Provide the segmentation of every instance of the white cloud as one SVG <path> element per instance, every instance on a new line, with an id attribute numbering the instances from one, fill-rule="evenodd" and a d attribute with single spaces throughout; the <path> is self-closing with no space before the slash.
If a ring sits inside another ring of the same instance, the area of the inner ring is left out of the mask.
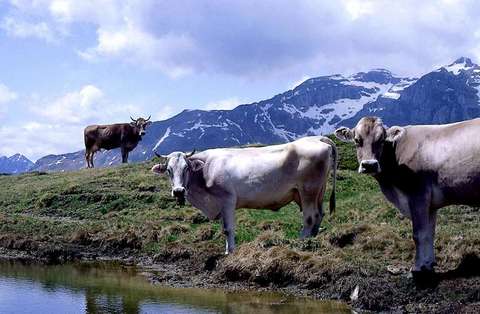
<path id="1" fill-rule="evenodd" d="M 121 22 L 123 16 L 122 11 L 129 7 L 131 4 L 127 1 L 97 0 L 47 0 L 46 8 L 48 7 L 49 12 L 56 21 L 67 24 L 80 21 L 93 23 L 98 25 L 103 24 L 112 24 Z"/>
<path id="2" fill-rule="evenodd" d="M 159 105 L 160 109 L 159 111 L 152 116 L 152 120 L 155 121 L 159 121 L 168 119 L 179 113 L 180 113 L 181 109 L 178 108 L 178 106 L 168 105 Z"/>
<path id="3" fill-rule="evenodd" d="M 13 121 L 9 124 L 0 126 L 0 137 L 2 141 L 0 148 L 0 155 L 10 155 L 20 152 L 33 159 L 37 159 L 47 154 L 57 154 L 76 151 L 83 148 L 83 129 L 90 124 L 102 124 L 124 122 L 130 122 L 129 116 L 138 116 L 142 114 L 141 107 L 125 104 L 117 104 L 108 98 L 101 89 L 93 85 L 87 85 L 53 99 L 42 99 L 35 96 L 30 99 L 24 99 L 28 103 L 24 121 Z M 0 98 L 2 88 L 0 84 Z"/>
<path id="4" fill-rule="evenodd" d="M 4 104 L 12 101 L 16 99 L 17 99 L 17 94 L 11 90 L 6 86 L 0 83 L 0 104 Z"/>
<path id="5" fill-rule="evenodd" d="M 235 97 L 231 98 L 229 98 L 217 101 L 210 102 L 205 105 L 202 109 L 207 110 L 228 110 L 232 109 L 245 102 L 242 102 L 239 98 Z"/>
<path id="6" fill-rule="evenodd" d="M 0 126 L 0 138 L 2 138 L 2 147 L 0 147 L 0 155 L 5 155 L 9 156 L 18 153 L 22 153 L 33 161 L 48 154 L 71 152 L 81 149 L 81 143 L 83 139 L 81 130 L 73 126 L 58 124 L 41 123 L 30 121 L 23 125 L 5 126 Z"/>
<path id="7" fill-rule="evenodd" d="M 301 79 L 295 81 L 288 86 L 289 89 L 293 89 L 300 85 L 302 83 L 311 78 L 311 76 L 305 75 L 303 75 Z"/>
<path id="8" fill-rule="evenodd" d="M 53 32 L 50 28 L 45 22 L 33 23 L 10 17 L 5 17 L 1 23 L 0 26 L 10 36 L 24 38 L 32 37 L 44 40 L 48 42 L 55 42 L 55 36 Z"/>
<path id="9" fill-rule="evenodd" d="M 32 110 L 39 115 L 46 118 L 50 121 L 57 122 L 63 121 L 65 123 L 79 123 L 91 120 L 97 116 L 103 105 L 103 91 L 92 85 L 86 85 L 78 91 L 68 93 L 65 95 L 55 100 L 51 103 L 40 106 L 36 105 L 32 106 Z"/>
<path id="10" fill-rule="evenodd" d="M 156 69 L 174 78 L 202 72 L 220 72 L 242 77 L 252 78 L 281 75 L 285 77 L 300 76 L 307 68 L 311 74 L 346 73 L 380 66 L 391 68 L 396 74 L 420 73 L 431 68 L 433 64 L 447 62 L 459 56 L 476 50 L 477 40 L 471 35 L 480 29 L 477 20 L 479 1 L 383 1 L 361 0 L 323 1 L 250 1 L 216 2 L 210 6 L 198 1 L 181 1 L 127 0 L 123 1 L 101 0 L 16 0 L 9 3 L 16 9 L 6 15 L 23 21 L 33 17 L 37 22 L 34 31 L 23 32 L 24 36 L 51 38 L 46 29 L 56 34 L 68 33 L 69 28 L 81 24 L 92 26 L 96 31 L 94 43 L 74 48 L 84 60 L 101 62 L 111 60 Z"/>
<path id="11" fill-rule="evenodd" d="M 350 16 L 352 20 L 355 20 L 363 16 L 372 14 L 374 11 L 374 4 L 372 1 L 364 0 L 344 0 L 343 3 L 344 5 L 346 10 Z"/>
<path id="12" fill-rule="evenodd" d="M 79 55 L 87 61 L 97 61 L 102 58 L 115 58 L 130 63 L 140 64 L 145 66 L 158 68 L 172 78 L 176 78 L 190 74 L 193 70 L 190 66 L 181 62 L 174 61 L 183 54 L 194 53 L 195 47 L 189 36 L 179 36 L 168 34 L 158 37 L 146 32 L 129 20 L 124 25 L 115 28 L 107 27 L 100 27 L 97 31 L 97 45 L 79 52 Z"/>
<path id="13" fill-rule="evenodd" d="M 9 103 L 17 99 L 17 94 L 9 89 L 8 87 L 0 83 L 0 118 L 5 114 L 8 108 L 7 107 Z"/>

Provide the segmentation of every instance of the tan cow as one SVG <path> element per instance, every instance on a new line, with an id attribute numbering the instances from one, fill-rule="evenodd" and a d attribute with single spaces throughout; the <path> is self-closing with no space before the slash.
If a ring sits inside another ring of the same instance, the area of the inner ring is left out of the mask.
<path id="1" fill-rule="evenodd" d="M 210 219 L 222 219 L 224 232 L 226 236 L 226 253 L 232 252 L 235 246 L 234 235 L 234 214 L 236 208 L 264 208 L 277 210 L 294 200 L 303 211 L 304 225 L 301 237 L 315 236 L 318 232 L 323 215 L 322 205 L 329 172 L 333 170 L 333 189 L 330 199 L 330 212 L 335 208 L 335 183 L 337 158 L 336 147 L 329 138 L 318 136 L 316 137 L 306 137 L 287 144 L 260 147 L 213 149 L 204 151 L 192 156 L 181 152 L 175 152 L 163 157 L 164 161 L 152 168 L 153 173 L 168 173 L 172 187 L 172 193 L 182 205 L 185 197 L 194 206 L 198 208 Z"/>
<path id="2" fill-rule="evenodd" d="M 336 130 L 335 134 L 340 140 L 356 143 L 359 172 L 372 175 L 378 182 L 385 197 L 397 207 L 401 212 L 412 219 L 413 236 L 416 247 L 415 265 L 413 269 L 415 278 L 432 278 L 435 262 L 434 241 L 437 209 L 452 204 L 480 206 L 480 119 L 444 125 L 429 125 L 386 128 L 379 117 L 366 117 L 361 119 L 354 129 L 343 127 Z"/>

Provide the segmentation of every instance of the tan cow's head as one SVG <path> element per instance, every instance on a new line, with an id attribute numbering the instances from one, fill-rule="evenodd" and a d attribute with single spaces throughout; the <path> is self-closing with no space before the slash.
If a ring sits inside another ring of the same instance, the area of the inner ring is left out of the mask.
<path id="1" fill-rule="evenodd" d="M 352 130 L 343 126 L 335 131 L 335 136 L 339 139 L 345 142 L 352 142 L 356 144 L 357 157 L 359 164 L 358 172 L 373 175 L 380 173 L 382 171 L 380 162 L 384 148 L 385 142 L 394 142 L 398 140 L 403 136 L 405 129 L 397 126 L 391 127 L 387 129 L 380 118 L 376 117 L 363 117 Z"/>
<path id="2" fill-rule="evenodd" d="M 182 206 L 185 204 L 185 198 L 187 194 L 191 176 L 193 172 L 198 171 L 203 168 L 204 164 L 203 161 L 196 159 L 191 159 L 195 152 L 195 150 L 190 153 L 174 152 L 168 155 L 160 155 L 156 153 L 154 154 L 162 160 L 159 164 L 153 166 L 151 171 L 158 174 L 167 174 L 171 184 L 171 195 L 176 198 L 178 204 Z"/>

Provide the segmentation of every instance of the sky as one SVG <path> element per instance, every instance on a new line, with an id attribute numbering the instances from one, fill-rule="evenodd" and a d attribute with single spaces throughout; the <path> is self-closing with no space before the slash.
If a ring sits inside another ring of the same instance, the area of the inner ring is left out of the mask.
<path id="1" fill-rule="evenodd" d="M 387 68 L 397 75 L 419 76 L 463 56 L 480 61 L 480 1 L 440 0 L 433 1 L 313 0 L 286 1 L 282 0 L 179 0 L 173 1 L 147 0 L 0 0 L 0 156 L 21 153 L 34 161 L 45 155 L 76 151 L 83 148 L 83 128 L 90 124 L 129 122 L 129 116 L 152 116 L 152 120 L 163 120 L 186 109 L 230 109 L 240 104 L 262 100 L 289 89 L 310 77 L 340 73 L 345 75 L 374 68 Z"/>

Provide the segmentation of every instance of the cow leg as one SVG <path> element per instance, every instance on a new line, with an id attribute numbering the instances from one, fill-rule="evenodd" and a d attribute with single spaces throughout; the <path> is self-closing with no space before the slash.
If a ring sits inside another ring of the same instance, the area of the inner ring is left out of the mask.
<path id="1" fill-rule="evenodd" d="M 93 161 L 94 152 L 92 151 L 90 151 L 88 156 L 88 160 L 89 168 L 94 168 Z"/>
<path id="2" fill-rule="evenodd" d="M 87 150 L 85 152 L 86 168 L 90 168 L 89 156 L 90 152 L 91 151 Z"/>
<path id="3" fill-rule="evenodd" d="M 423 209 L 417 210 L 412 214 L 413 237 L 416 247 L 415 266 L 413 271 L 432 271 L 435 264 L 434 242 L 436 219 L 436 211 L 422 208 Z"/>
<path id="4" fill-rule="evenodd" d="M 122 163 L 127 163 L 128 161 L 128 157 L 129 151 L 127 149 L 123 149 L 123 147 L 121 151 L 122 155 Z"/>
<path id="5" fill-rule="evenodd" d="M 225 204 L 221 211 L 223 227 L 223 232 L 226 238 L 226 243 L 225 254 L 227 255 L 233 252 L 235 248 L 235 207 L 234 202 L 225 202 L 228 204 Z"/>
<path id="6" fill-rule="evenodd" d="M 318 201 L 316 196 L 309 193 L 304 193 L 300 193 L 301 202 L 301 206 L 303 213 L 303 228 L 300 236 L 302 239 L 307 237 L 316 236 L 318 233 L 320 222 L 320 214 L 318 206 Z"/>
<path id="7" fill-rule="evenodd" d="M 437 282 L 435 275 L 434 277 L 435 255 L 434 242 L 436 222 L 436 211 L 429 208 L 429 206 L 419 204 L 411 206 L 411 212 L 413 232 L 413 238 L 416 246 L 415 263 L 414 267 L 412 271 L 417 286 L 421 288 L 435 286 Z"/>
<path id="8" fill-rule="evenodd" d="M 93 161 L 93 157 L 95 154 L 96 150 L 93 150 L 93 148 L 90 152 L 90 159 L 89 157 L 90 161 L 90 168 L 94 168 Z"/>
<path id="9" fill-rule="evenodd" d="M 316 210 L 318 210 L 314 215 L 315 219 L 313 223 L 312 231 L 311 232 L 311 236 L 314 237 L 319 233 L 321 221 L 323 216 L 323 208 L 322 204 L 319 204 L 319 208 Z"/>
<path id="10" fill-rule="evenodd" d="M 319 194 L 317 198 L 317 211 L 314 215 L 315 220 L 314 225 L 313 233 L 312 236 L 316 236 L 318 234 L 320 226 L 324 216 L 323 205 L 323 201 L 325 193 L 326 188 L 325 184 L 319 193 Z"/>

